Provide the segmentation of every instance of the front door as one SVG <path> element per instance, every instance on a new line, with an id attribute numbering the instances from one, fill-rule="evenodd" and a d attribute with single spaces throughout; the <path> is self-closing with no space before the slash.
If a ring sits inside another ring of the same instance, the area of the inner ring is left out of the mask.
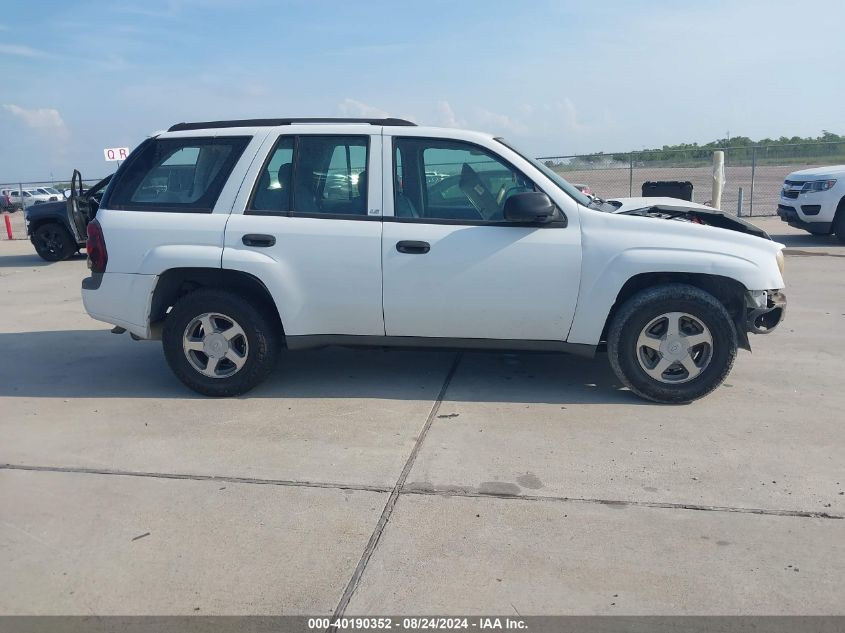
<path id="1" fill-rule="evenodd" d="M 539 225 L 519 225 L 504 221 L 503 203 L 513 194 L 536 189 L 528 178 L 491 151 L 466 142 L 415 137 L 391 139 L 392 183 L 386 183 L 386 203 L 392 190 L 393 217 L 385 217 L 382 244 L 385 328 L 387 336 L 561 341 L 565 340 L 574 314 L 580 279 L 580 233 L 577 226 L 568 226 L 562 215 L 552 222 Z"/>

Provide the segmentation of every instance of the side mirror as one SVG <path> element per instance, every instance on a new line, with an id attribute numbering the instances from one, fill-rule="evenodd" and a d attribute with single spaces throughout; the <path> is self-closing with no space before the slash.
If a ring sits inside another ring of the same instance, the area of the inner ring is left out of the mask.
<path id="1" fill-rule="evenodd" d="M 505 203 L 503 211 L 505 220 L 519 222 L 544 222 L 550 219 L 554 215 L 555 207 L 551 200 L 545 193 L 539 192 L 526 192 L 515 194 L 508 198 Z"/>

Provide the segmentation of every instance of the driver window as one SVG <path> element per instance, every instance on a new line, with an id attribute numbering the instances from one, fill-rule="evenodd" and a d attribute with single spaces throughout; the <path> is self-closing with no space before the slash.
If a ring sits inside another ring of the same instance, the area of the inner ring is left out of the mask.
<path id="1" fill-rule="evenodd" d="M 396 217 L 482 222 L 504 222 L 503 208 L 507 199 L 517 193 L 535 190 L 533 183 L 516 170 L 491 153 L 468 143 L 430 139 L 401 138 L 394 141 L 394 208 Z"/>

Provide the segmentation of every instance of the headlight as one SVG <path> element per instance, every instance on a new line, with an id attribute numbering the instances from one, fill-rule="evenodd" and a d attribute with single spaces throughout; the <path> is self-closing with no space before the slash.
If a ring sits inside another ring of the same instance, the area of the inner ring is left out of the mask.
<path id="1" fill-rule="evenodd" d="M 837 182 L 834 178 L 830 180 L 807 181 L 803 186 L 801 193 L 824 191 L 831 189 Z"/>
<path id="2" fill-rule="evenodd" d="M 785 258 L 782 250 L 779 250 L 776 254 L 776 259 L 779 270 L 782 276 L 784 274 L 785 264 Z"/>

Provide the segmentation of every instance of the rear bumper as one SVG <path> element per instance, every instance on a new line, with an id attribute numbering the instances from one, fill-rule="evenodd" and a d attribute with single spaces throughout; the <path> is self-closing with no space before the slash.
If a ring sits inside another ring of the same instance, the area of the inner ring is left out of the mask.
<path id="1" fill-rule="evenodd" d="M 148 316 L 153 292 L 158 278 L 158 275 L 150 275 L 115 273 L 94 274 L 83 280 L 81 292 L 85 310 L 94 319 L 122 327 L 138 337 L 148 339 L 151 335 Z"/>
<path id="2" fill-rule="evenodd" d="M 782 220 L 792 227 L 804 230 L 814 234 L 830 234 L 833 222 L 827 221 L 813 221 L 802 218 L 795 206 L 786 204 L 782 201 L 778 206 L 777 210 L 777 214 Z"/>
<path id="3" fill-rule="evenodd" d="M 747 331 L 757 334 L 765 334 L 774 330 L 783 320 L 785 316 L 786 306 L 786 295 L 781 291 L 777 290 L 767 291 L 766 307 L 754 307 L 747 310 L 745 323 Z"/>

